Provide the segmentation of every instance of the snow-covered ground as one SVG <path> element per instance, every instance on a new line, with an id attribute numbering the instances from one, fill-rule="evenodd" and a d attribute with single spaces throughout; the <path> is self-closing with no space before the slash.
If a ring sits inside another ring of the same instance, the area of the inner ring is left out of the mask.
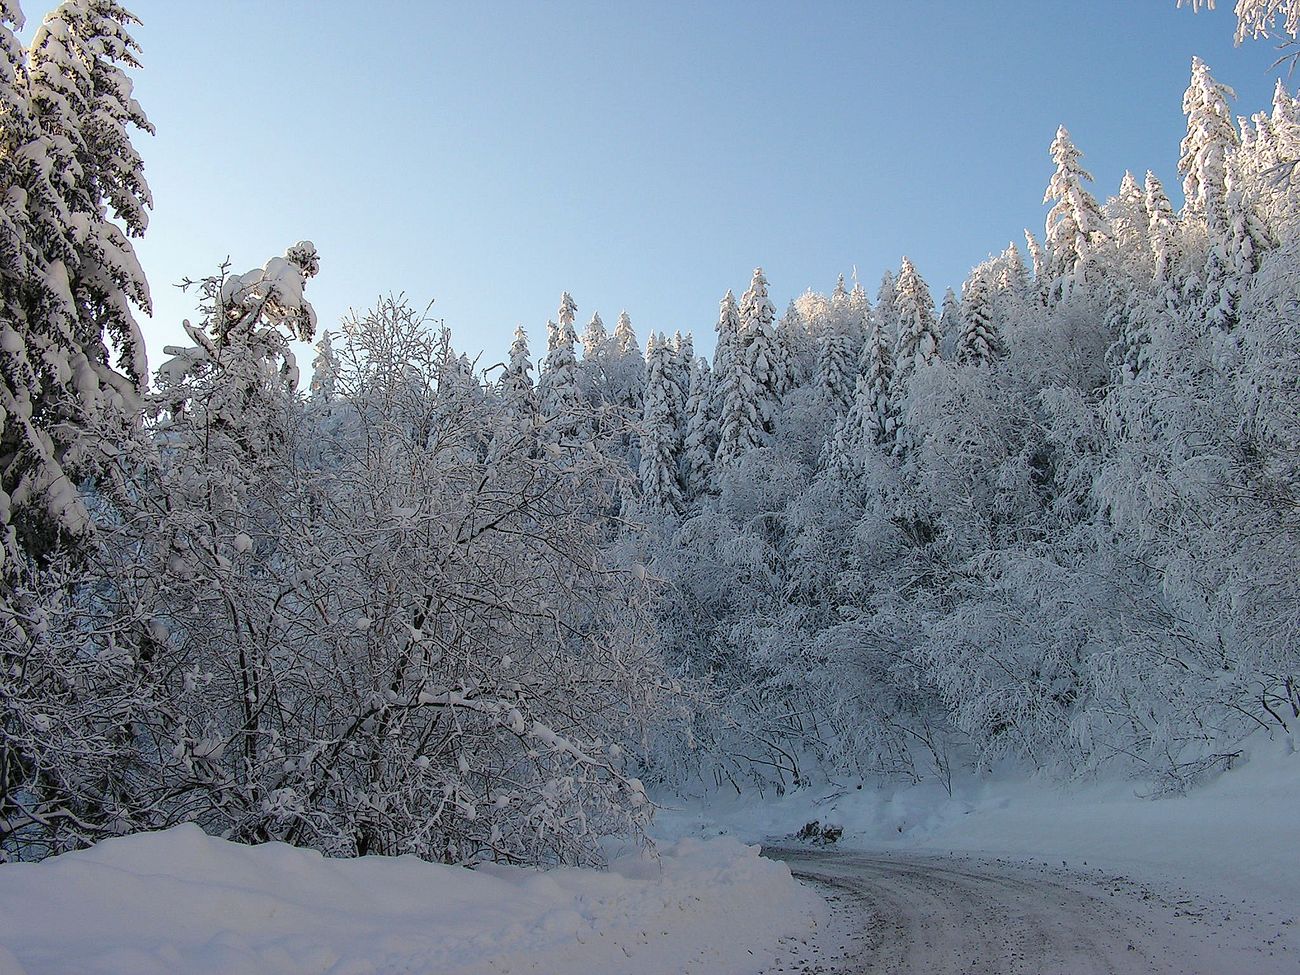
<path id="1" fill-rule="evenodd" d="M 1205 902 L 1245 907 L 1268 937 L 1300 959 L 1300 758 L 1290 736 L 1258 737 L 1247 745 L 1244 763 L 1184 796 L 1145 799 L 1141 781 L 1109 781 L 1066 786 L 1004 775 L 956 782 L 952 798 L 938 784 L 892 789 L 858 789 L 855 782 L 833 789 L 803 791 L 768 802 L 721 797 L 705 803 L 680 804 L 659 814 L 658 827 L 662 836 L 730 834 L 749 843 L 789 836 L 810 821 L 844 827 L 844 835 L 832 849 L 965 856 L 1041 865 L 1093 877 L 1121 875 L 1159 892 L 1176 890 Z"/>
<path id="2" fill-rule="evenodd" d="M 566 869 L 543 871 L 487 866 L 472 871 L 427 863 L 411 857 L 334 860 L 283 845 L 242 846 L 207 836 L 191 825 L 127 837 L 40 863 L 0 865 L 0 975 L 219 975 L 339 975 L 512 973 L 663 975 L 749 975 L 768 970 L 806 940 L 824 910 L 821 900 L 792 880 L 788 868 L 731 839 L 687 840 L 660 846 L 657 860 L 632 853 L 614 857 L 609 872 Z"/>

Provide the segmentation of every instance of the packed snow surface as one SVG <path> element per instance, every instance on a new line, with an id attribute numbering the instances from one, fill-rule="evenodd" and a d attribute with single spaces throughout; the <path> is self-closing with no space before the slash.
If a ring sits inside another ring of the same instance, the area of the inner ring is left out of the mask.
<path id="1" fill-rule="evenodd" d="M 546 871 L 490 866 L 473 870 L 427 863 L 413 857 L 336 859 L 281 844 L 244 846 L 207 836 L 193 825 L 106 841 L 90 849 L 36 863 L 0 865 L 0 975 L 142 975 L 258 973 L 262 975 L 373 975 L 402 972 L 447 975 L 508 972 L 739 975 L 765 971 L 785 956 L 780 940 L 808 937 L 823 909 L 820 899 L 794 882 L 786 865 L 758 857 L 758 850 L 729 839 L 688 839 L 660 847 L 658 858 L 632 853 L 613 857 L 609 871 L 558 869 Z"/>

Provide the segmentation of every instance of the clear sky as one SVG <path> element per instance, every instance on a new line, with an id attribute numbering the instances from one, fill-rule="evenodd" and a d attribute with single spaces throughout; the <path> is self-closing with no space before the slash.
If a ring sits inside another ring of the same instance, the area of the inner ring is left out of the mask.
<path id="1" fill-rule="evenodd" d="M 581 324 L 597 308 L 609 326 L 624 307 L 639 330 L 693 330 L 707 350 L 721 294 L 745 289 L 753 266 L 765 266 L 778 307 L 808 287 L 825 291 L 856 267 L 873 297 L 882 271 L 910 255 L 938 298 L 975 263 L 1044 223 L 1041 197 L 1052 168 L 1046 151 L 1059 122 L 1069 127 L 1103 198 L 1114 192 L 1125 169 L 1155 169 L 1177 202 L 1181 101 L 1193 53 L 1236 90 L 1242 115 L 1268 107 L 1277 70 L 1269 41 L 1233 47 L 1231 3 L 1194 15 L 1171 0 L 862 0 L 856 3 L 352 2 L 289 0 L 127 0 L 144 22 L 136 33 L 145 51 L 135 90 L 158 132 L 137 140 L 157 202 L 149 234 L 137 245 L 157 304 L 147 330 L 153 367 L 193 306 L 172 284 L 207 273 L 229 255 L 237 272 L 259 264 L 302 237 L 317 243 L 323 268 L 309 290 L 324 328 L 383 293 L 403 291 L 452 325 L 458 347 L 499 360 L 517 323 L 528 327 L 537 357 L 563 289 L 576 296 Z M 33 22 L 44 8 L 25 0 Z"/>

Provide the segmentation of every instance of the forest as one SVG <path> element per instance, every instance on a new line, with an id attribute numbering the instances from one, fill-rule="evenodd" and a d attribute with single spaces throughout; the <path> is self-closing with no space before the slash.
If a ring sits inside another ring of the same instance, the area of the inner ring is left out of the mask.
<path id="1" fill-rule="evenodd" d="M 336 323 L 318 322 L 307 293 L 328 256 L 302 240 L 248 272 L 225 265 L 185 283 L 195 309 L 185 339 L 151 370 L 136 316 L 152 304 L 131 240 L 145 235 L 153 201 L 135 140 L 153 127 L 132 93 L 134 17 L 114 0 L 67 0 L 22 44 L 17 0 L 0 3 L 0 860 L 32 860 L 127 833 L 189 823 L 238 842 L 284 841 L 338 856 L 411 853 L 437 862 L 599 863 L 602 835 L 645 831 L 657 794 L 718 789 L 773 795 L 821 782 L 932 781 L 1012 763 L 1058 778 L 1128 775 L 1150 796 L 1184 792 L 1234 764 L 1248 735 L 1292 730 L 1300 716 L 1300 102 L 1285 83 L 1247 118 L 1201 59 L 1192 60 L 1177 172 L 1184 202 L 1176 208 L 1157 173 L 1127 174 L 1112 195 L 1097 189 L 1064 125 L 1043 154 L 1046 227 L 980 255 L 961 287 L 936 296 L 909 258 L 868 283 L 827 270 L 827 293 L 807 292 L 778 312 L 762 270 L 722 283 L 711 356 L 697 356 L 690 331 L 638 335 L 626 311 L 610 327 L 565 292 L 546 330 L 518 328 L 503 363 L 461 349 L 423 300 L 389 294 Z M 1253 4 L 1270 24 L 1279 4 Z"/>

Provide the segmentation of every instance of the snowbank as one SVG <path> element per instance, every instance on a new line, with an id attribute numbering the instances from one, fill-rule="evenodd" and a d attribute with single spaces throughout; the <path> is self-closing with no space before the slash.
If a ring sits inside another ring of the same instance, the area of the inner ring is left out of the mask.
<path id="1" fill-rule="evenodd" d="M 1038 860 L 1072 867 L 1114 871 L 1144 882 L 1174 884 L 1184 889 L 1222 895 L 1275 912 L 1281 922 L 1300 935 L 1300 866 L 1295 843 L 1300 830 L 1300 758 L 1289 736 L 1250 739 L 1245 763 L 1183 797 L 1143 798 L 1143 783 L 1127 780 L 1066 786 L 1003 775 L 957 782 L 952 797 L 934 783 L 909 788 L 805 790 L 771 802 L 725 799 L 680 807 L 658 817 L 661 836 L 732 834 L 749 842 L 788 836 L 812 820 L 844 827 L 839 847 L 875 850 L 896 849 Z"/>
<path id="2" fill-rule="evenodd" d="M 335 860 L 280 844 L 247 847 L 206 836 L 195 826 L 182 826 L 166 831 L 134 835 L 37 863 L 0 865 L 0 975 L 146 975 L 181 972 L 191 975 L 377 975 L 400 972 L 444 975 L 507 972 L 737 975 L 760 972 L 784 956 L 779 940 L 808 936 L 823 908 L 821 901 L 793 881 L 786 865 L 758 858 L 758 850 L 728 839 L 686 840 L 661 848 L 658 861 L 634 853 L 614 859 L 608 872 L 568 869 L 540 871 L 490 866 L 473 871 L 427 863 L 411 857 Z"/>

